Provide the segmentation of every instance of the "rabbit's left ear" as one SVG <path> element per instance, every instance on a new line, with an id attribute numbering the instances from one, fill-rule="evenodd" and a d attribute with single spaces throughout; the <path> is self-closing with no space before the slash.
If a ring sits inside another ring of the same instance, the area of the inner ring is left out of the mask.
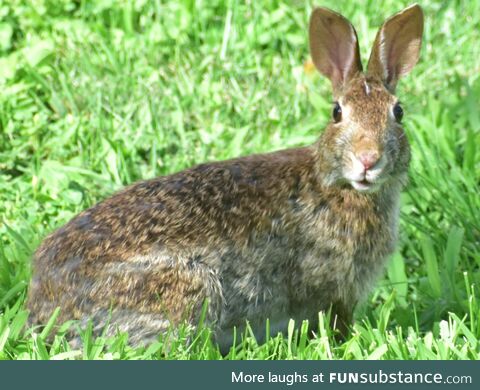
<path id="1" fill-rule="evenodd" d="M 421 8 L 418 4 L 414 4 L 386 20 L 378 32 L 373 46 L 367 69 L 367 75 L 380 79 L 391 92 L 394 92 L 398 79 L 402 76 L 410 72 L 419 59 L 423 30 L 423 12 Z"/>

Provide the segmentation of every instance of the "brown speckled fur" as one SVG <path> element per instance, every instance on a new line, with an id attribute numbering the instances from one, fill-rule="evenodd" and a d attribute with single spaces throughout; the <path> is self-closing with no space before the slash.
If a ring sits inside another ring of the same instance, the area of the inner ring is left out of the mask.
<path id="1" fill-rule="evenodd" d="M 268 317 L 274 331 L 284 330 L 290 318 L 297 320 L 309 319 L 314 330 L 319 311 L 332 308 L 340 329 L 351 322 L 355 304 L 368 290 L 396 243 L 400 192 L 405 181 L 410 155 L 408 143 L 401 126 L 392 117 L 391 108 L 396 102 L 391 86 L 378 75 L 378 69 L 369 69 L 364 75 L 359 64 L 352 63 L 345 79 L 339 82 L 322 67 L 321 59 L 316 64 L 320 71 L 332 80 L 335 94 L 344 111 L 342 121 L 330 123 L 315 145 L 201 165 L 172 175 L 137 183 L 83 212 L 45 239 L 34 256 L 34 274 L 29 290 L 28 303 L 31 323 L 45 323 L 56 306 L 61 308 L 61 320 L 76 319 L 83 325 L 92 318 L 98 331 L 109 319 L 112 329 L 128 330 L 133 344 L 150 342 L 170 325 L 185 320 L 195 325 L 204 300 L 209 299 L 207 317 L 222 348 L 228 348 L 233 327 L 243 328 L 247 319 L 260 338 Z M 354 189 L 342 174 L 348 164 L 348 153 L 374 147 L 387 156 L 388 163 L 382 171 L 381 184 L 375 191 L 360 192 Z M 348 31 L 341 16 L 325 9 L 315 9 L 311 24 L 318 18 L 338 23 Z M 388 36 L 388 21 L 383 28 Z"/>

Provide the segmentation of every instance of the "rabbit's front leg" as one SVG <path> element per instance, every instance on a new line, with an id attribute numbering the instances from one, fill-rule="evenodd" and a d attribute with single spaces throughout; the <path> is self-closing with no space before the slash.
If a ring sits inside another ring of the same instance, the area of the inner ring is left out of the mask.
<path id="1" fill-rule="evenodd" d="M 332 304 L 331 311 L 330 324 L 332 329 L 336 331 L 336 336 L 339 340 L 343 340 L 348 336 L 349 332 L 349 328 L 353 322 L 353 313 L 356 303 L 357 302 L 347 303 L 340 301 L 338 301 Z"/>

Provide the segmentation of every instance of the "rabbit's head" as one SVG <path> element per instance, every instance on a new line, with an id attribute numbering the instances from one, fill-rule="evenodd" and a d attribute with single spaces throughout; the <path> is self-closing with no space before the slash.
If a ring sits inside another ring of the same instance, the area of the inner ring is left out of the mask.
<path id="1" fill-rule="evenodd" d="M 423 14 L 419 5 L 413 5 L 386 20 L 376 37 L 366 71 L 363 72 L 360 58 L 357 34 L 353 26 L 341 15 L 325 8 L 316 8 L 311 15 L 309 32 L 312 60 L 319 71 L 331 80 L 335 102 L 333 108 L 332 119 L 321 139 L 322 171 L 327 173 L 324 177 L 324 184 L 331 185 L 349 186 L 358 191 L 374 192 L 392 180 L 404 181 L 410 158 L 409 145 L 401 125 L 403 110 L 394 93 L 398 79 L 409 72 L 418 61 L 423 29 Z"/>

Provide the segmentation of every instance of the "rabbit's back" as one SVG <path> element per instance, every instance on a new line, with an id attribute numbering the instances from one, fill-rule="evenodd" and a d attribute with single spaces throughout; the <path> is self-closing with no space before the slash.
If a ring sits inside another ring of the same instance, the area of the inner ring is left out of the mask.
<path id="1" fill-rule="evenodd" d="M 220 163 L 204 164 L 176 174 L 138 183 L 83 212 L 45 239 L 34 256 L 34 273 L 29 292 L 28 305 L 33 323 L 45 323 L 56 306 L 61 307 L 61 320 L 74 319 L 85 321 L 91 317 L 98 327 L 103 326 L 111 313 L 110 323 L 118 322 L 121 328 L 135 334 L 149 334 L 149 322 L 155 335 L 172 322 L 176 323 L 184 319 L 194 322 L 204 301 L 208 299 L 208 319 L 212 322 L 234 323 L 238 312 L 245 313 L 245 302 L 266 294 L 260 292 L 261 279 L 274 279 L 266 285 L 277 286 L 282 276 L 274 269 L 283 267 L 284 255 L 279 247 L 275 249 L 280 256 L 273 256 L 279 261 L 264 261 L 275 232 L 286 221 L 282 207 L 290 207 L 300 182 L 304 182 L 312 166 L 310 149 L 305 148 L 262 155 L 256 155 Z M 221 311 L 228 303 L 230 309 L 236 306 L 231 315 L 222 315 Z M 263 276 L 255 276 L 259 271 Z"/>

